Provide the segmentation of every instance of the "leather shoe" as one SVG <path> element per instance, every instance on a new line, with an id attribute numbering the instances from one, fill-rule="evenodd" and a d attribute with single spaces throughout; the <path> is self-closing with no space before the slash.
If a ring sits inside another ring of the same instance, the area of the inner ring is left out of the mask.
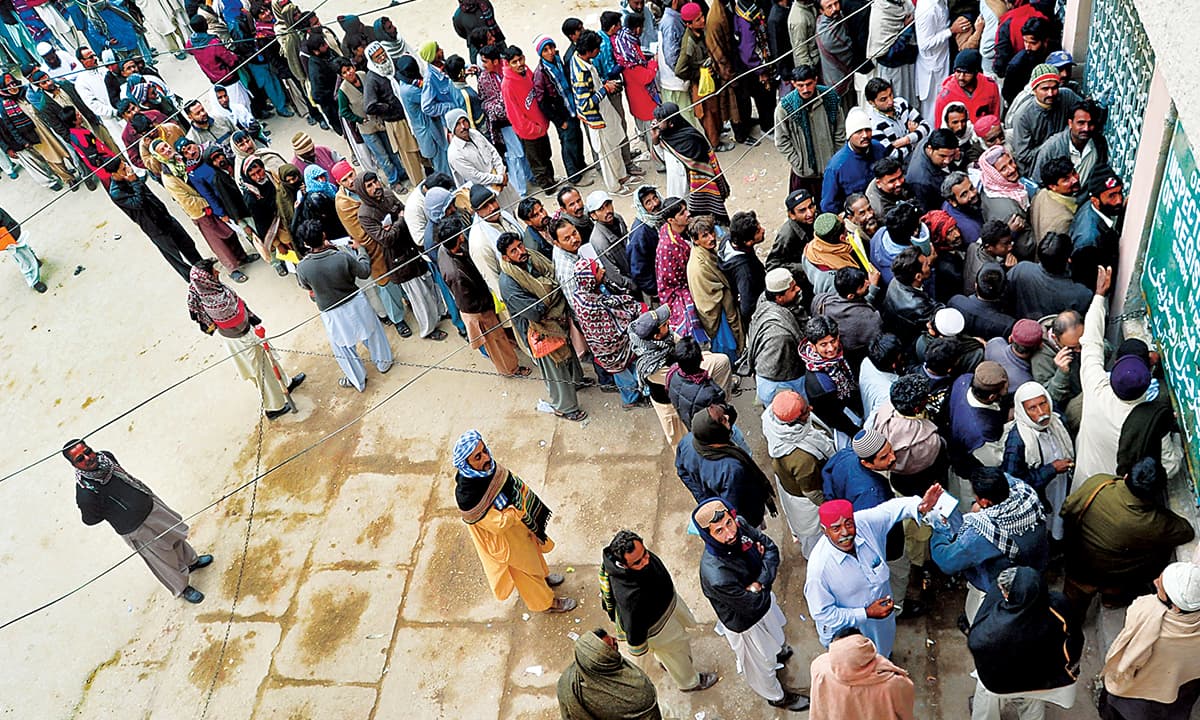
<path id="1" fill-rule="evenodd" d="M 199 555 L 195 562 L 189 566 L 189 573 L 207 567 L 212 564 L 214 557 L 210 554 Z"/>
<path id="2" fill-rule="evenodd" d="M 290 404 L 286 404 L 283 408 L 276 410 L 268 410 L 263 412 L 267 420 L 274 420 L 287 414 L 292 411 L 292 406 Z"/>
<path id="3" fill-rule="evenodd" d="M 794 651 L 791 646 L 785 644 L 781 650 L 777 653 L 776 660 L 779 663 L 786 663 L 788 659 L 790 659 L 794 653 Z"/>
<path id="4" fill-rule="evenodd" d="M 696 686 L 689 688 L 681 689 L 681 692 L 696 692 L 705 690 L 710 688 L 718 682 L 720 676 L 715 672 L 705 672 L 699 674 L 699 682 Z"/>
<path id="5" fill-rule="evenodd" d="M 552 573 L 546 577 L 547 586 L 552 587 L 556 587 L 564 583 L 565 579 L 563 575 L 558 573 Z"/>
<path id="6" fill-rule="evenodd" d="M 799 712 L 807 710 L 810 704 L 809 698 L 803 695 L 789 691 L 785 691 L 784 697 L 777 701 L 769 701 L 769 705 L 780 708 L 784 708 L 790 711 Z"/>
<path id="7" fill-rule="evenodd" d="M 306 378 L 305 373 L 301 372 L 293 376 L 287 388 L 288 392 L 292 392 L 302 384 Z"/>
<path id="8" fill-rule="evenodd" d="M 184 591 L 181 596 L 186 601 L 193 604 L 200 604 L 204 599 L 204 594 L 200 591 L 189 585 Z"/>

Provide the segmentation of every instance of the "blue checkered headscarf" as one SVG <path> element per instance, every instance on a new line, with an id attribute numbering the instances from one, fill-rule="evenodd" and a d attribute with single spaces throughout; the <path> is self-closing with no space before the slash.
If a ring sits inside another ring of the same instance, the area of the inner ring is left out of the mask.
<path id="1" fill-rule="evenodd" d="M 487 477 L 493 473 L 495 468 L 495 462 L 493 458 L 488 468 L 482 471 L 474 469 L 468 462 L 469 456 L 474 452 L 476 447 L 482 441 L 482 435 L 474 428 L 463 433 L 458 439 L 453 448 L 453 465 L 463 476 L 476 478 Z"/>

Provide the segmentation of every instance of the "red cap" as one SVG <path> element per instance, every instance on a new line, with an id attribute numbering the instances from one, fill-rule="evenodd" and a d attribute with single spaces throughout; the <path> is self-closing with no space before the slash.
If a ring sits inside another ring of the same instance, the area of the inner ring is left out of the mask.
<path id="1" fill-rule="evenodd" d="M 351 164 L 345 160 L 341 160 L 333 165 L 331 169 L 330 174 L 335 183 L 340 184 L 343 178 L 352 171 Z"/>
<path id="2" fill-rule="evenodd" d="M 847 518 L 853 518 L 853 506 L 849 501 L 842 499 L 827 501 L 820 506 L 819 511 L 819 521 L 823 527 L 828 527 L 840 520 Z"/>
<path id="3" fill-rule="evenodd" d="M 686 22 L 692 22 L 701 16 L 703 12 L 699 4 L 694 2 L 689 2 L 682 7 L 680 11 L 681 18 Z"/>

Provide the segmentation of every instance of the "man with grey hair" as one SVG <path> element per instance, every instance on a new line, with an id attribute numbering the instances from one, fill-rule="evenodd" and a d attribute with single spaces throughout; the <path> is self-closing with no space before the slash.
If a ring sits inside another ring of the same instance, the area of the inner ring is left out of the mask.
<path id="1" fill-rule="evenodd" d="M 963 242 L 968 245 L 979 240 L 984 219 L 978 190 L 965 172 L 953 171 L 943 180 L 940 188 L 944 202 L 941 209 L 948 213 L 955 221 L 963 237 Z"/>

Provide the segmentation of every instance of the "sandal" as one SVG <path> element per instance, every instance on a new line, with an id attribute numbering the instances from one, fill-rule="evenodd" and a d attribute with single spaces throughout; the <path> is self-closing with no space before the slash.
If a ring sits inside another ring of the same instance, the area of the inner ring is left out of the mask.
<path id="1" fill-rule="evenodd" d="M 523 378 L 529 377 L 532 372 L 530 368 L 523 366 L 519 366 L 515 372 L 513 373 L 512 377 Z"/>
<path id="2" fill-rule="evenodd" d="M 579 422 L 587 418 L 587 414 L 584 410 L 580 409 L 570 413 L 562 413 L 555 411 L 555 416 L 574 422 Z"/>
<path id="3" fill-rule="evenodd" d="M 338 385 L 343 388 L 353 388 L 355 387 L 352 381 L 347 377 L 344 376 L 338 379 Z"/>
<path id="4" fill-rule="evenodd" d="M 556 597 L 552 605 L 545 612 L 549 614 L 563 613 L 573 611 L 577 606 L 577 601 L 572 598 Z"/>
<path id="5" fill-rule="evenodd" d="M 425 339 L 435 341 L 442 341 L 446 339 L 447 335 L 445 331 L 438 329 L 434 329 L 430 334 L 425 337 Z"/>

